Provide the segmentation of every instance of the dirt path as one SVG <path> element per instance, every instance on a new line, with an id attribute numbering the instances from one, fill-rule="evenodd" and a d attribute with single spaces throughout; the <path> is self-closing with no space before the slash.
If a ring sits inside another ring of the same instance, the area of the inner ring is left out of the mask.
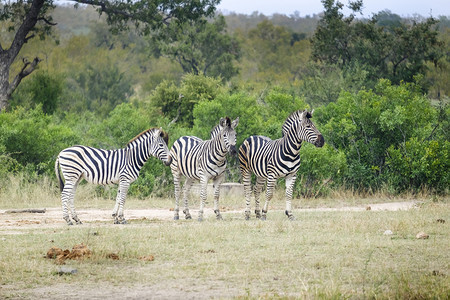
<path id="1" fill-rule="evenodd" d="M 27 229 L 40 228 L 44 227 L 49 228 L 65 226 L 65 222 L 62 218 L 61 208 L 46 208 L 44 213 L 11 213 L 11 210 L 0 210 L 0 234 L 11 234 L 20 233 L 20 230 Z M 363 211 L 369 209 L 374 211 L 387 210 L 385 211 L 407 210 L 415 207 L 418 202 L 410 201 L 408 202 L 400 202 L 382 203 L 360 206 L 333 208 L 314 208 L 296 209 L 295 212 L 334 211 Z M 173 211 L 166 209 L 125 209 L 125 215 L 127 219 L 131 224 L 135 220 L 155 220 L 168 221 L 173 219 Z M 81 209 L 77 211 L 80 218 L 84 223 L 107 222 L 112 222 L 111 209 Z M 222 213 L 226 219 L 228 215 L 237 215 L 242 214 L 243 219 L 243 211 L 226 211 Z M 205 219 L 214 215 L 212 209 L 205 209 Z M 192 210 L 192 215 L 197 216 L 197 210 Z"/>

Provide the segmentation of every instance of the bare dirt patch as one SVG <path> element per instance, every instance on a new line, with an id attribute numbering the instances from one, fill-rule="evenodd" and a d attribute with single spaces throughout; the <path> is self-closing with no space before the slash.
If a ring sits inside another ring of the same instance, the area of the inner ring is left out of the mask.
<path id="1" fill-rule="evenodd" d="M 33 213 L 27 212 L 11 213 L 6 210 L 0 210 L 0 234 L 15 234 L 19 233 L 15 229 L 49 228 L 66 226 L 66 222 L 62 218 L 62 213 L 61 208 L 45 208 L 45 213 Z M 313 208 L 295 209 L 296 214 L 302 212 L 326 211 L 362 211 L 366 210 L 377 211 L 387 211 L 408 210 L 417 206 L 418 201 L 410 201 L 406 202 L 400 202 L 380 203 L 361 206 L 356 206 L 333 208 Z M 168 221 L 173 220 L 173 212 L 169 209 L 125 209 L 125 217 L 131 223 L 137 220 L 145 220 Z M 113 220 L 110 209 L 82 209 L 77 211 L 78 215 L 83 223 L 104 223 L 113 225 Z M 237 215 L 242 214 L 243 218 L 243 211 L 224 210 L 224 218 L 228 215 Z M 214 216 L 213 209 L 205 209 L 205 218 Z M 199 213 L 195 210 L 191 210 L 193 217 Z M 270 210 L 271 213 L 275 210 Z"/>

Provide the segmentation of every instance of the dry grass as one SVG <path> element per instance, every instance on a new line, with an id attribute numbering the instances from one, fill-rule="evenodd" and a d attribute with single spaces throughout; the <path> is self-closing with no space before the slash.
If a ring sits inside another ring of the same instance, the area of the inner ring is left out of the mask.
<path id="1" fill-rule="evenodd" d="M 224 221 L 219 222 L 212 218 L 201 223 L 194 221 L 137 220 L 128 225 L 115 225 L 98 222 L 77 226 L 56 225 L 18 229 L 0 228 L 0 299 L 71 299 L 133 298 L 233 298 L 248 299 L 271 298 L 313 298 L 448 299 L 450 288 L 450 207 L 447 198 L 436 202 L 425 198 L 424 203 L 418 208 L 407 211 L 322 212 L 318 211 L 296 212 L 297 221 L 289 222 L 280 210 L 269 212 L 267 221 L 244 221 L 242 214 L 227 214 Z M 59 206 L 59 196 L 50 188 L 34 189 L 27 186 L 28 191 L 18 195 L 20 188 L 17 182 L 8 187 L 8 196 L 2 189 L 0 201 L 2 208 L 19 208 Z M 69 249 L 82 243 L 90 249 L 91 255 L 82 260 L 66 261 L 66 266 L 76 268 L 78 272 L 72 275 L 59 275 L 56 261 L 44 257 L 51 247 Z M 92 190 L 87 185 L 80 188 L 78 206 L 112 208 L 112 201 L 96 198 L 90 194 Z M 173 205 L 171 199 L 156 199 L 144 200 L 130 199 L 126 207 L 137 208 L 141 205 L 167 208 Z M 311 205 L 345 206 L 370 200 L 356 199 L 321 199 Z M 237 199 L 224 199 L 226 206 L 244 208 Z M 415 239 L 420 230 L 430 235 L 429 239 Z M 285 202 L 278 198 L 272 205 L 283 207 Z M 394 235 L 382 234 L 389 229 Z M 141 257 L 153 257 L 155 260 L 145 260 Z"/>

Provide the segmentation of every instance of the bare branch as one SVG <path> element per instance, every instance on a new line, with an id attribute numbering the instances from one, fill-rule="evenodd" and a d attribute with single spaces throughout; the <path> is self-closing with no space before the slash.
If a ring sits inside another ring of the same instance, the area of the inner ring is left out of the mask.
<path id="1" fill-rule="evenodd" d="M 51 26 L 55 26 L 58 24 L 56 23 L 51 22 L 47 19 L 42 17 L 43 18 L 38 18 L 38 21 L 43 21 L 47 24 Z"/>
<path id="2" fill-rule="evenodd" d="M 91 5 L 97 7 L 99 7 L 101 12 L 109 13 L 117 15 L 120 15 L 128 18 L 135 19 L 139 20 L 140 19 L 138 14 L 131 14 L 125 11 L 109 7 L 106 7 L 106 3 L 102 1 L 88 0 L 70 0 L 70 1 L 78 3 L 86 4 Z"/>
<path id="3" fill-rule="evenodd" d="M 27 41 L 35 37 L 35 34 L 32 34 L 24 38 L 24 43 L 25 43 L 29 42 Z"/>
<path id="4" fill-rule="evenodd" d="M 41 60 L 37 57 L 35 57 L 32 62 L 27 61 L 29 60 L 23 59 L 24 65 L 21 70 L 16 76 L 13 81 L 10 85 L 7 93 L 9 97 L 14 91 L 20 83 L 22 79 L 31 74 L 35 69 Z"/>

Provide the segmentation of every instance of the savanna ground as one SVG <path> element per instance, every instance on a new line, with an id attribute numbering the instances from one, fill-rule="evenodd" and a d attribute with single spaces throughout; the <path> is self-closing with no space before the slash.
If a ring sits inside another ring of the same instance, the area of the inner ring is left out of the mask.
<path id="1" fill-rule="evenodd" d="M 125 206 L 125 217 L 129 220 L 129 225 L 114 225 L 110 216 L 114 201 L 95 197 L 95 190 L 89 185 L 81 186 L 75 201 L 83 225 L 67 226 L 62 218 L 58 195 L 50 185 L 46 189 L 46 184 L 21 190 L 13 184 L 0 195 L 0 299 L 121 299 L 284 298 L 306 298 L 448 299 L 450 295 L 450 209 L 448 197 L 414 197 L 390 198 L 386 196 L 363 198 L 354 195 L 344 194 L 326 199 L 298 199 L 294 201 L 296 221 L 288 221 L 283 212 L 284 201 L 279 193 L 272 202 L 267 221 L 244 220 L 242 198 L 237 196 L 223 197 L 222 206 L 224 221 L 216 221 L 211 210 L 212 202 L 208 201 L 205 222 L 195 221 L 198 200 L 190 201 L 194 220 L 173 221 L 172 199 L 160 198 L 142 200 L 129 198 Z M 45 257 L 50 248 L 70 249 L 83 243 L 90 251 L 90 255 L 74 260 L 59 261 Z M 26 209 L 30 208 L 46 209 L 45 213 L 11 213 L 10 209 Z M 428 239 L 415 238 L 420 231 L 428 234 Z"/>

